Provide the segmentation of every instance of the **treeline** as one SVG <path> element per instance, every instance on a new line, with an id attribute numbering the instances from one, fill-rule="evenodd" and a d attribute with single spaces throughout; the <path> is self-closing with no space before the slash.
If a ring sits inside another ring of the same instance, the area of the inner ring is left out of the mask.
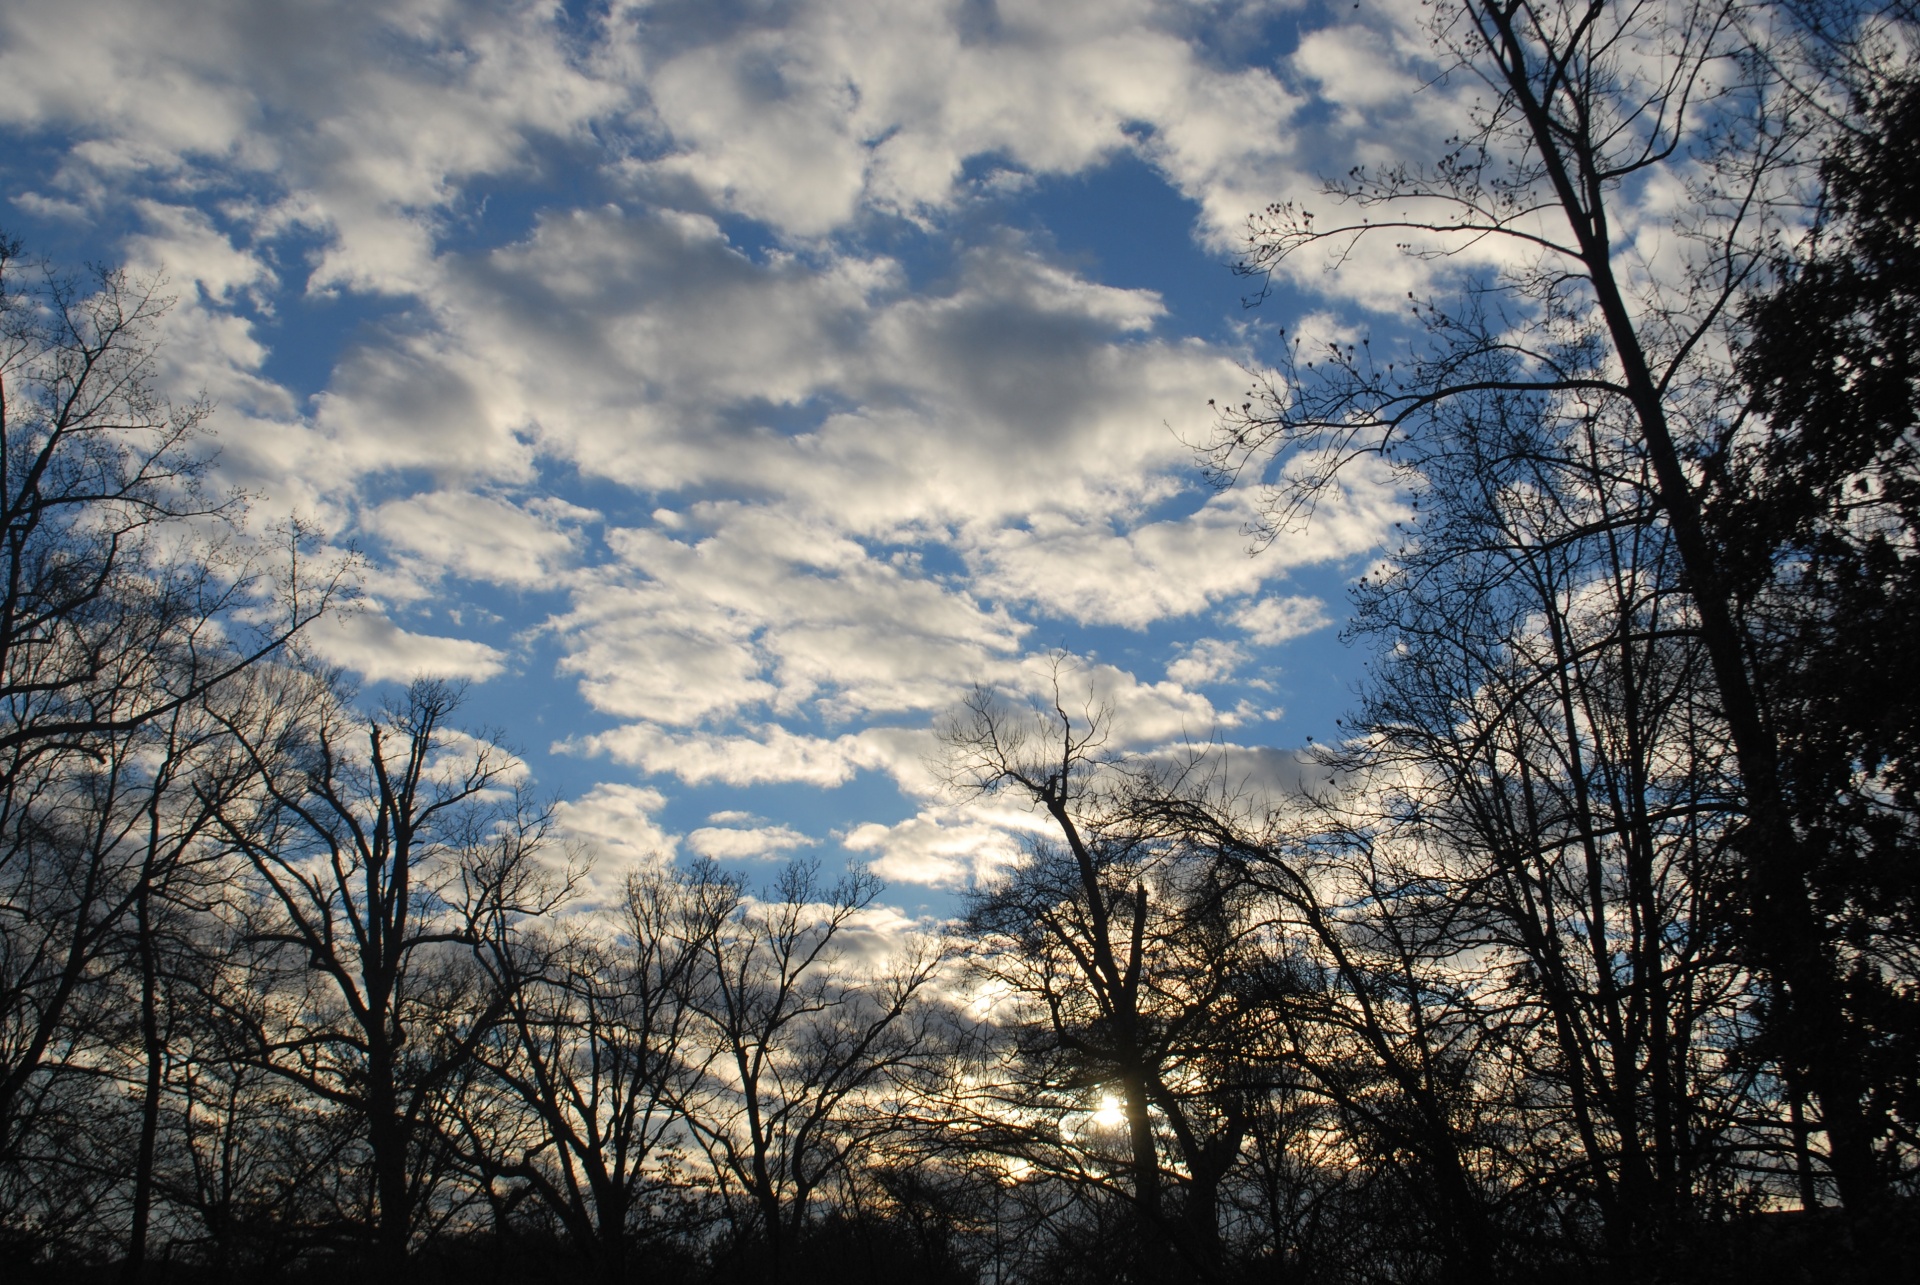
<path id="1" fill-rule="evenodd" d="M 893 1217 L 929 1180 L 893 1147 L 907 1098 L 959 1044 L 948 1010 L 929 999 L 944 945 L 879 937 L 861 920 L 880 886 L 858 870 L 831 884 L 798 863 L 762 889 L 710 866 L 637 870 L 616 887 L 593 885 L 510 752 L 456 725 L 457 687 L 424 680 L 373 712 L 300 645 L 306 626 L 350 600 L 349 567 L 315 565 L 308 532 L 248 535 L 242 498 L 209 491 L 203 405 L 172 406 L 154 390 L 155 324 L 165 307 L 149 287 L 113 271 L 79 282 L 30 264 L 0 244 L 0 358 L 6 575 L 0 610 L 0 1262 L 8 1279 L 311 1279 L 353 1269 L 393 1281 L 433 1272 L 498 1279 L 753 1279 L 842 1270 L 846 1244 L 877 1266 L 917 1263 L 963 1278 L 947 1242 Z"/>
<path id="2" fill-rule="evenodd" d="M 858 873 L 825 887 L 807 865 L 792 866 L 759 898 L 713 867 L 636 872 L 598 905 L 575 887 L 582 872 L 550 840 L 550 815 L 516 786 L 516 761 L 448 724 L 456 693 L 425 682 L 370 719 L 351 709 L 338 685 L 301 667 L 263 663 L 91 750 L 98 752 L 35 775 L 8 801 L 7 1048 L 5 1250 L 15 1273 L 133 1278 L 295 1279 L 352 1268 L 409 1280 L 423 1263 L 507 1278 L 706 1276 L 708 1268 L 777 1275 L 823 1206 L 845 1205 L 855 1158 L 890 1127 L 887 1090 L 910 1082 L 937 1050 L 932 1007 L 919 1001 L 940 958 L 935 948 L 864 962 L 845 949 L 878 885 Z"/>
<path id="3" fill-rule="evenodd" d="M 1520 240 L 1527 253 L 1448 304 L 1416 303 L 1425 345 L 1394 366 L 1353 345 L 1305 351 L 1223 415 L 1215 467 L 1268 469 L 1275 538 L 1356 467 L 1387 469 L 1418 505 L 1394 552 L 1359 583 L 1352 634 L 1375 658 L 1341 744 L 1303 759 L 1296 787 L 1256 792 L 1229 751 L 1114 755 L 1109 717 L 1065 673 L 1044 708 L 981 691 L 943 726 L 952 787 L 1025 801 L 1049 827 L 941 939 L 903 940 L 873 927 L 874 880 L 792 865 L 764 889 L 711 865 L 637 871 L 616 887 L 569 848 L 498 738 L 460 729 L 456 688 L 422 682 L 376 712 L 300 652 L 302 629 L 343 595 L 295 531 L 278 547 L 244 539 L 235 500 L 206 493 L 198 406 L 170 407 L 151 392 L 153 297 L 113 273 L 80 289 L 2 255 L 6 561 L 0 651 L 0 1268 L 20 1280 L 308 1280 L 354 1271 L 389 1280 L 1152 1282 L 1712 1281 L 1781 1276 L 1897 1280 L 1920 1253 L 1920 821 L 1915 778 L 1920 689 L 1907 654 L 1920 630 L 1920 90 L 1903 45 L 1829 39 L 1835 6 L 1793 6 L 1803 44 L 1723 43 L 1742 10 L 1466 5 L 1438 33 L 1495 92 L 1474 136 L 1432 169 L 1356 170 L 1328 200 L 1424 214 L 1332 225 L 1286 206 L 1255 220 L 1247 271 L 1386 235 Z M 1681 100 L 1713 83 L 1720 112 L 1672 235 L 1712 252 L 1636 274 L 1607 230 L 1635 176 L 1668 160 Z M 1811 234 L 1759 218 L 1762 199 L 1817 202 Z"/>

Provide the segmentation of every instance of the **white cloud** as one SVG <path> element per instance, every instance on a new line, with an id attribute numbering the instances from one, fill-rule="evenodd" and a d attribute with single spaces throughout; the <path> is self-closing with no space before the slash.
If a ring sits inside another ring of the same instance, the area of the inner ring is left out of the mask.
<path id="1" fill-rule="evenodd" d="M 842 844 L 851 851 L 872 854 L 871 870 L 890 882 L 950 890 L 967 888 L 1021 859 L 1020 833 L 1034 831 L 1042 824 L 1030 813 L 991 803 L 928 807 L 907 820 L 891 825 L 874 822 L 859 825 L 841 837 Z"/>
<path id="2" fill-rule="evenodd" d="M 523 442 L 508 426 L 538 416 L 537 442 L 619 478 L 632 460 L 652 486 L 722 488 L 742 497 L 656 511 L 656 526 L 615 528 L 606 537 L 617 558 L 576 580 L 574 606 L 551 623 L 589 701 L 618 716 L 687 727 L 750 714 L 812 712 L 833 721 L 940 708 L 1014 657 L 1027 626 L 976 593 L 1084 621 L 1142 625 L 1249 592 L 1288 567 L 1339 556 L 1374 543 L 1392 507 L 1361 487 L 1331 501 L 1313 536 L 1260 560 L 1245 557 L 1246 496 L 1215 497 L 1188 517 L 1137 524 L 1143 506 L 1178 494 L 1189 459 L 1179 434 L 1202 431 L 1206 395 L 1244 376 L 1206 346 L 1127 338 L 1157 323 L 1157 298 L 1087 283 L 1016 248 L 987 248 L 964 259 L 965 274 L 942 296 L 903 296 L 885 263 L 828 256 L 821 272 L 784 258 L 759 266 L 733 250 L 709 220 L 600 213 L 544 223 L 528 242 L 454 274 L 448 314 L 467 335 L 446 362 L 491 373 L 503 392 L 486 401 L 492 440 Z M 749 428 L 765 399 L 797 403 L 829 389 L 862 408 L 827 416 L 813 432 L 777 433 Z M 921 552 L 944 544 L 964 552 L 975 588 L 926 573 Z"/>
<path id="3" fill-rule="evenodd" d="M 1224 599 L 1258 591 L 1264 583 L 1296 568 L 1349 558 L 1375 548 L 1403 511 L 1387 478 L 1355 467 L 1338 490 L 1324 497 L 1311 523 L 1253 554 L 1248 533 L 1258 496 L 1246 487 L 1212 497 L 1190 514 L 1125 528 L 1099 521 L 1052 516 L 984 535 L 970 552 L 980 571 L 977 584 L 987 593 L 1034 604 L 1051 614 L 1083 622 L 1143 627 L 1155 621 L 1200 612 Z"/>
<path id="4" fill-rule="evenodd" d="M 1309 749 L 1243 745 L 1224 740 L 1197 746 L 1185 743 L 1163 746 L 1149 753 L 1171 768 L 1187 771 L 1196 779 L 1211 778 L 1230 797 L 1244 799 L 1256 812 L 1270 807 L 1284 808 L 1296 802 L 1300 792 L 1320 793 L 1336 787 L 1341 779 Z"/>
<path id="5" fill-rule="evenodd" d="M 516 586 L 552 585 L 556 573 L 571 559 L 576 539 L 555 520 L 593 516 L 568 504 L 557 509 L 553 503 L 519 506 L 491 496 L 466 492 L 438 491 L 387 502 L 361 516 L 362 526 L 425 565 L 428 574 L 440 572 Z"/>
<path id="6" fill-rule="evenodd" d="M 491 764 L 492 791 L 524 782 L 530 777 L 530 767 L 523 759 L 490 740 L 455 728 L 441 728 L 438 733 L 435 757 L 425 766 L 423 778 L 448 786 L 456 786 L 470 778 L 476 767 L 483 761 Z M 389 760 L 397 765 L 409 752 L 403 740 L 390 741 Z"/>
<path id="7" fill-rule="evenodd" d="M 1167 617 L 1194 614 L 1223 597 L 1248 592 L 1287 568 L 1277 559 L 1249 559 L 1244 528 L 1249 515 L 1244 494 L 1211 498 L 1191 515 L 1124 528 L 1102 521 L 1056 515 L 1041 516 L 1022 527 L 1002 528 L 984 536 L 971 552 L 981 571 L 979 582 L 989 593 L 1033 604 L 1050 614 L 1086 623 L 1119 624 L 1138 628 Z"/>
<path id="8" fill-rule="evenodd" d="M 689 785 L 716 783 L 738 786 L 791 782 L 829 788 L 847 783 L 861 770 L 888 771 L 913 781 L 919 774 L 912 771 L 926 736 L 921 730 L 875 729 L 828 738 L 793 733 L 778 724 L 766 724 L 746 734 L 673 733 L 647 723 L 635 723 L 608 732 L 570 739 L 554 747 L 559 751 L 606 756 L 651 774 L 673 775 Z"/>
<path id="9" fill-rule="evenodd" d="M 552 626 L 569 648 L 562 667 L 582 676 L 582 690 L 598 707 L 619 715 L 681 726 L 731 716 L 760 705 L 786 714 L 814 708 L 832 717 L 930 709 L 944 704 L 976 673 L 1015 648 L 1023 628 L 1011 617 L 871 554 L 863 545 L 816 523 L 796 520 L 771 509 L 728 506 L 711 512 L 721 525 L 704 539 L 679 540 L 654 529 L 621 529 L 607 536 L 621 563 L 596 572 L 576 594 L 574 607 Z"/>
<path id="10" fill-rule="evenodd" d="M 819 841 L 783 825 L 757 826 L 712 826 L 696 828 L 686 835 L 687 846 L 697 854 L 721 862 L 745 859 L 775 859 L 797 848 L 815 846 Z"/>
<path id="11" fill-rule="evenodd" d="M 1264 646 L 1276 646 L 1332 624 L 1321 599 L 1304 596 L 1262 598 L 1248 603 L 1230 613 L 1229 619 L 1248 634 L 1255 643 Z"/>
<path id="12" fill-rule="evenodd" d="M 678 838 L 661 827 L 654 816 L 666 805 L 666 797 L 654 788 L 602 781 L 579 797 L 556 804 L 557 825 L 565 838 L 582 846 L 591 863 L 586 878 L 586 900 L 599 907 L 616 902 L 628 874 L 671 860 L 677 850 Z"/>
<path id="13" fill-rule="evenodd" d="M 1056 699 L 1083 721 L 1097 715 L 1105 724 L 1113 748 L 1210 737 L 1219 727 L 1232 724 L 1236 716 L 1217 710 L 1204 695 L 1190 691 L 1175 681 L 1145 683 L 1132 673 L 1112 665 L 1056 653 L 1029 657 L 996 686 L 1017 703 L 1042 712 L 1041 719 L 1051 724 Z"/>
<path id="14" fill-rule="evenodd" d="M 142 200 L 134 204 L 147 229 L 127 241 L 127 262 L 135 271 L 164 277 L 173 287 L 202 292 L 215 305 L 230 305 L 244 300 L 262 306 L 279 277 L 259 255 L 240 250 L 227 235 L 217 230 L 208 214 L 192 207 Z"/>
<path id="15" fill-rule="evenodd" d="M 802 237 L 818 236 L 855 219 L 864 206 L 911 216 L 956 200 L 964 161 L 984 154 L 1036 172 L 1075 173 L 1136 144 L 1142 126 L 1151 136 L 1150 154 L 1199 198 L 1229 173 L 1270 168 L 1295 100 L 1264 68 L 1228 69 L 1180 35 L 1181 8 L 1145 0 L 1002 0 L 988 8 L 901 0 L 890 4 L 812 3 L 780 7 L 696 41 L 658 64 L 649 82 L 655 118 L 677 147 L 668 157 L 639 168 L 641 175 L 690 180 L 719 202 Z"/>
<path id="16" fill-rule="evenodd" d="M 373 608 L 351 614 L 327 616 L 309 626 L 302 634 L 303 642 L 325 661 L 356 672 L 369 682 L 404 681 L 423 676 L 486 680 L 503 671 L 507 657 L 495 648 L 476 641 L 415 633 L 405 630 Z"/>
<path id="17" fill-rule="evenodd" d="M 848 974 L 872 976 L 879 975 L 906 959 L 925 955 L 934 948 L 938 926 L 926 919 L 912 916 L 897 907 L 882 903 L 875 903 L 852 915 L 836 940 L 840 950 L 838 966 Z"/>
<path id="18" fill-rule="evenodd" d="M 457 198 L 463 179 L 531 169 L 536 139 L 586 139 L 586 124 L 631 102 L 631 89 L 600 71 L 618 71 L 621 60 L 613 47 L 580 59 L 555 7 L 531 0 L 479 6 L 420 0 L 375 4 L 362 0 L 263 8 L 246 0 L 22 0 L 7 7 L 0 57 L 0 121 L 27 128 L 72 130 L 79 136 L 57 181 L 88 205 L 107 200 L 115 184 L 141 174 L 178 180 L 214 166 L 265 183 L 282 194 L 259 210 L 263 230 L 292 218 L 332 234 L 311 277 L 316 285 L 407 291 L 429 278 L 436 209 Z"/>
<path id="19" fill-rule="evenodd" d="M 1208 397 L 1232 391 L 1245 377 L 1231 361 L 1203 345 L 1153 339 L 1164 305 L 1149 291 L 1114 289 L 1062 270 L 1014 240 L 968 250 L 944 291 L 909 295 L 900 268 L 887 258 L 834 253 L 751 261 L 708 218 L 605 209 L 544 218 L 525 242 L 449 267 L 434 302 L 446 334 L 432 349 L 417 339 L 355 359 L 331 393 L 328 412 L 365 439 L 369 460 L 387 468 L 409 462 L 392 441 L 421 441 L 420 466 L 445 449 L 442 411 L 478 439 L 459 454 L 468 467 L 519 469 L 514 442 L 524 439 L 594 475 L 657 492 L 703 488 L 782 499 L 843 530 L 878 536 L 918 536 L 971 522 L 1015 520 L 1035 511 L 1109 512 L 1165 495 L 1168 475 L 1189 466 L 1182 439 L 1205 431 Z M 400 400 L 407 382 L 429 391 L 426 405 Z M 795 414 L 812 429 L 772 431 Z"/>
<path id="20" fill-rule="evenodd" d="M 1313 83 L 1321 96 L 1348 110 L 1347 121 L 1354 126 L 1365 122 L 1361 110 L 1410 100 L 1420 84 L 1385 33 L 1362 25 L 1337 25 L 1306 32 L 1288 61 L 1294 70 Z"/>
<path id="21" fill-rule="evenodd" d="M 496 367 L 454 347 L 443 334 L 394 335 L 384 342 L 351 348 L 335 368 L 328 389 L 317 397 L 314 424 L 338 467 L 336 485 L 353 486 L 372 473 L 417 469 L 445 480 L 492 479 L 517 482 L 531 481 L 535 465 L 530 422 L 501 414 L 515 399 L 499 400 L 494 395 L 504 384 Z"/>
<path id="22" fill-rule="evenodd" d="M 1238 645 L 1218 639 L 1202 639 L 1189 644 L 1183 654 L 1167 666 L 1167 679 L 1186 687 L 1223 682 L 1232 677 L 1237 669 L 1248 657 L 1246 651 Z"/>

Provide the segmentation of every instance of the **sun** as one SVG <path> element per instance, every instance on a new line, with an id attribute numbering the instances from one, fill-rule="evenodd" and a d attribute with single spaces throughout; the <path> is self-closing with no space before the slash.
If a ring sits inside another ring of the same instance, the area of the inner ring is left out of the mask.
<path id="1" fill-rule="evenodd" d="M 1125 1113 L 1118 1099 L 1114 1095 L 1108 1094 L 1102 1097 L 1100 1109 L 1092 1116 L 1094 1124 L 1103 1127 L 1116 1127 L 1125 1121 Z"/>

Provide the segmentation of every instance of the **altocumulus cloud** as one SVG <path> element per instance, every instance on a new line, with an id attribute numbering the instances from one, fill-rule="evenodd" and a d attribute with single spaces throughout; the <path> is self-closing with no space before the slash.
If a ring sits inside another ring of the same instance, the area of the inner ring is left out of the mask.
<path id="1" fill-rule="evenodd" d="M 1462 100 L 1436 87 L 1417 118 L 1389 118 L 1374 85 L 1426 75 L 1416 5 L 1286 16 L 1268 0 L 801 1 L 775 6 L 613 2 L 578 16 L 549 3 L 16 0 L 0 19 L 0 130 L 23 146 L 8 166 L 8 224 L 65 258 L 122 259 L 170 280 L 166 380 L 216 399 L 222 477 L 253 492 L 262 523 L 300 514 L 365 555 L 369 606 L 316 636 L 319 652 L 376 684 L 431 672 L 463 677 L 563 801 L 562 828 L 600 859 L 602 893 L 628 868 L 686 852 L 728 859 L 853 854 L 903 884 L 958 888 L 1017 857 L 1021 815 L 954 802 L 934 770 L 936 719 L 977 682 L 1015 697 L 1049 695 L 1057 665 L 1112 712 L 1117 745 L 1158 746 L 1255 725 L 1294 737 L 1276 693 L 1295 669 L 1327 666 L 1333 594 L 1399 515 L 1389 480 L 1357 476 L 1308 529 L 1248 558 L 1246 495 L 1202 487 L 1189 452 L 1259 358 L 1230 280 L 1209 295 L 1163 264 L 1228 256 L 1249 209 L 1311 189 L 1311 175 L 1449 132 Z M 1403 299 L 1409 268 L 1340 281 L 1367 300 Z M 1128 199 L 1092 210 L 1066 198 L 1105 174 Z M 1157 232 L 1132 228 L 1134 207 L 1177 211 Z M 876 911 L 874 934 L 908 922 Z"/>

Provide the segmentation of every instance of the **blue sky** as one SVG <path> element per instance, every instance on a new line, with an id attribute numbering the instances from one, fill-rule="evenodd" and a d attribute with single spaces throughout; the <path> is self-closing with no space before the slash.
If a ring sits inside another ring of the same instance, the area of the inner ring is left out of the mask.
<path id="1" fill-rule="evenodd" d="M 1227 744 L 1256 776 L 1308 737 L 1329 738 L 1362 664 L 1338 639 L 1347 585 L 1378 552 L 1399 501 L 1360 470 L 1306 529 L 1248 556 L 1249 489 L 1216 494 L 1200 483 L 1188 446 L 1211 428 L 1208 398 L 1236 396 L 1281 326 L 1329 336 L 1394 319 L 1424 268 L 1393 256 L 1329 273 L 1306 263 L 1255 313 L 1229 268 L 1251 210 L 1314 192 L 1316 175 L 1431 148 L 1462 121 L 1468 89 L 1433 86 L 1419 4 L 1317 7 L 1249 0 L 815 0 L 589 5 L 331 0 L 13 0 L 0 17 L 0 223 L 54 261 L 124 262 L 169 280 L 165 384 L 214 398 L 222 477 L 255 493 L 258 524 L 300 514 L 365 555 L 366 610 L 317 634 L 317 651 L 362 676 L 369 694 L 420 671 L 470 679 L 469 717 L 518 747 L 606 878 L 656 855 L 707 853 L 746 867 L 796 854 L 871 861 L 907 912 L 948 910 L 954 890 L 1006 859 L 1030 817 L 945 795 L 926 767 L 936 720 L 978 682 L 1018 699 L 1045 691 L 1054 656 L 1113 710 L 1118 744 L 1147 750 L 1186 738 Z"/>

